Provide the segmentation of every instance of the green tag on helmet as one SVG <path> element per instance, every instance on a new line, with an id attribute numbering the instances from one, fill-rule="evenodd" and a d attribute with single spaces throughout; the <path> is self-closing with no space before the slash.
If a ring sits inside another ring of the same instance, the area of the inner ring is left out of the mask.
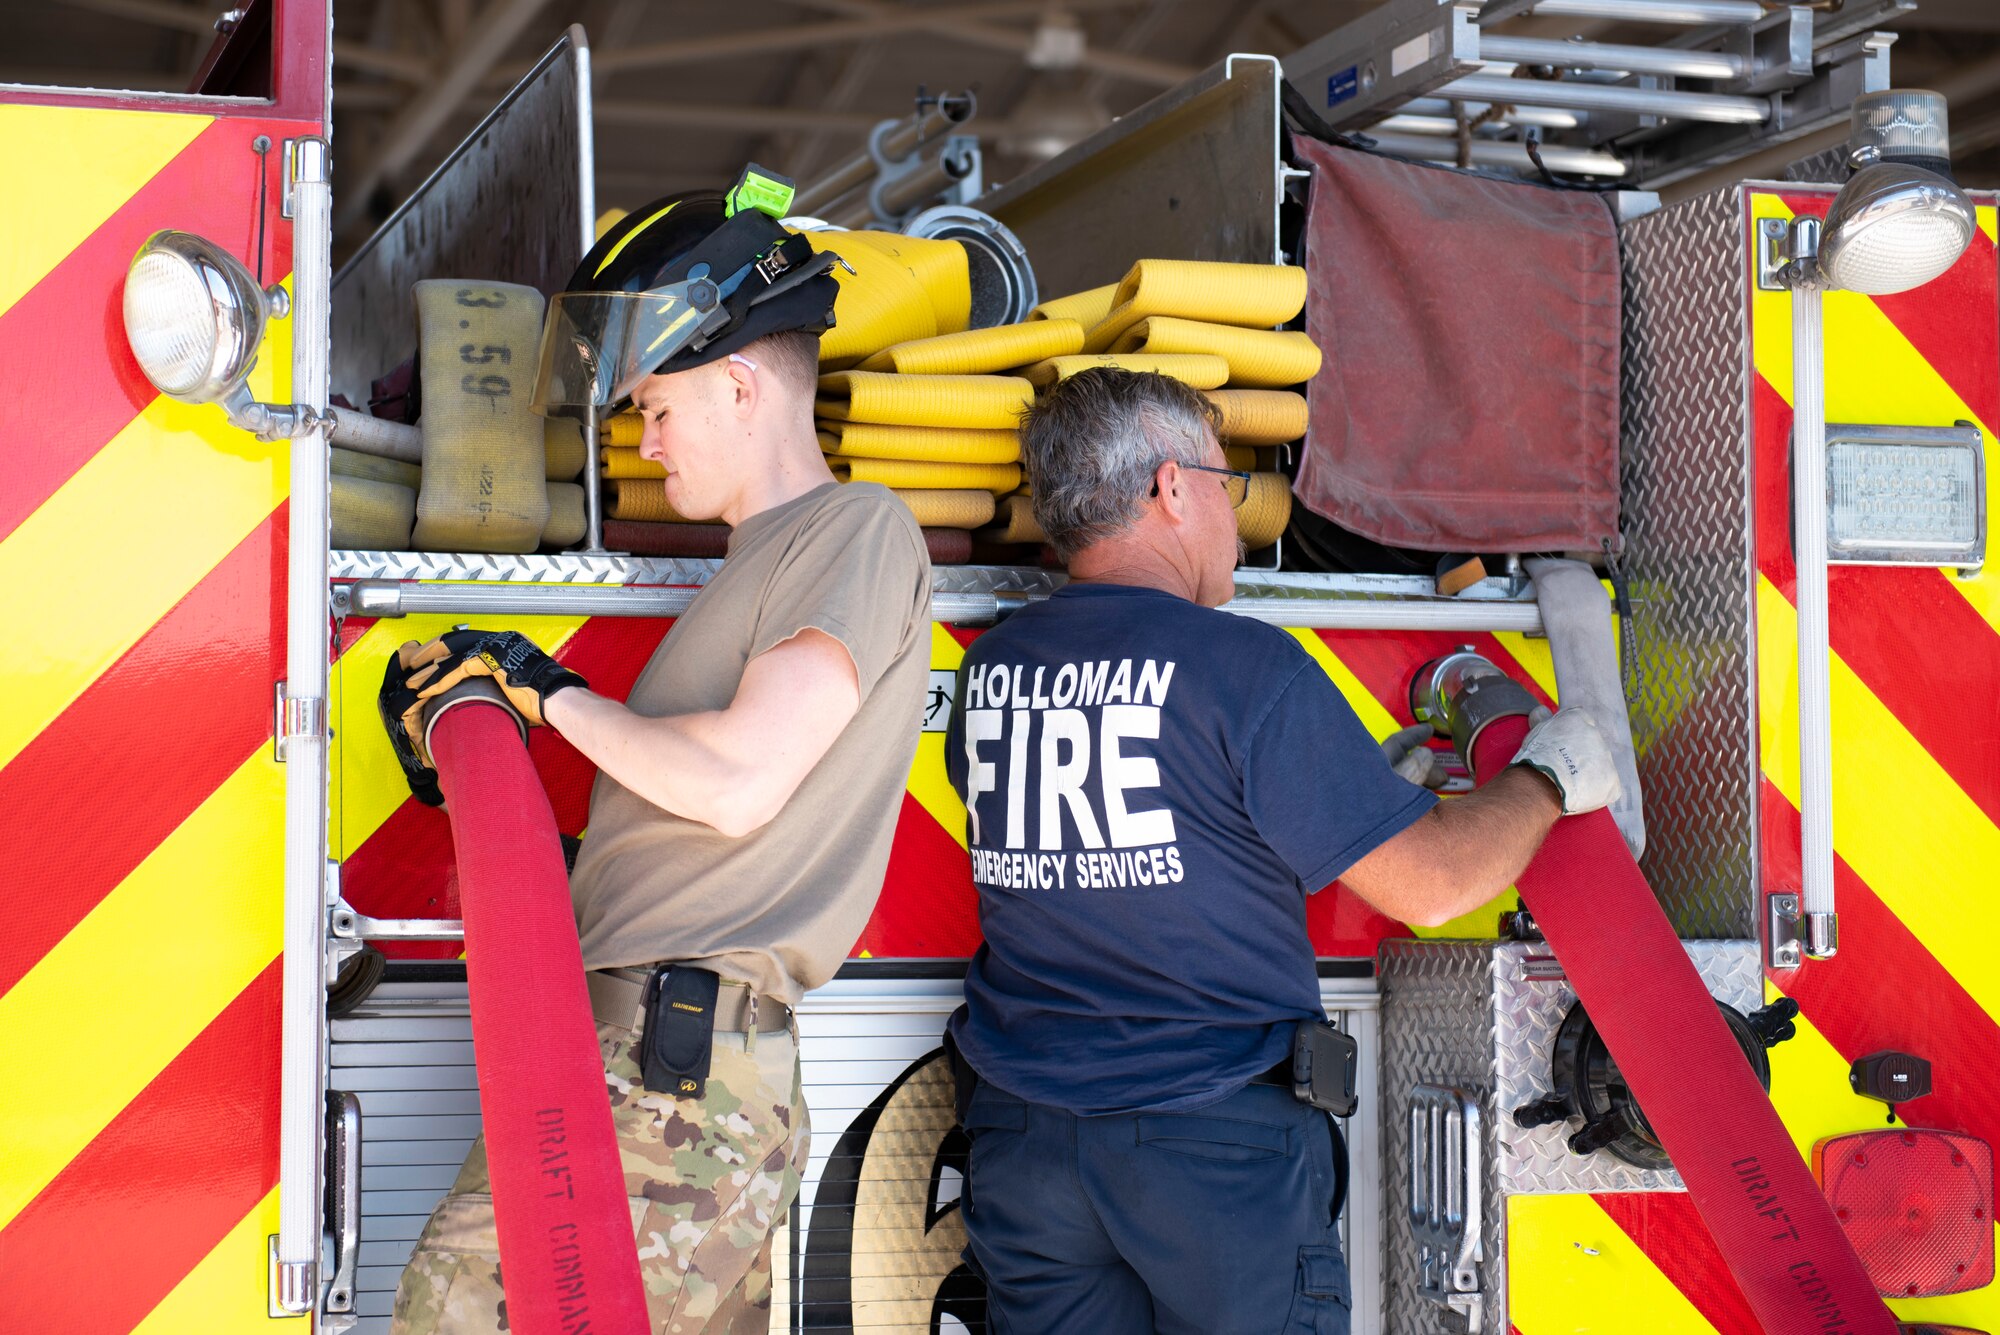
<path id="1" fill-rule="evenodd" d="M 726 210 L 729 217 L 747 208 L 753 208 L 775 219 L 784 217 L 789 211 L 797 188 L 792 180 L 750 163 L 726 195 Z"/>

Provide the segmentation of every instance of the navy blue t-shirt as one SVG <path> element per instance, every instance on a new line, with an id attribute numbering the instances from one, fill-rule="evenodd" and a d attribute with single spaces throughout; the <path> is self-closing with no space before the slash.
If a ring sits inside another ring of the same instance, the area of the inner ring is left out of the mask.
<path id="1" fill-rule="evenodd" d="M 1321 1015 L 1315 964 L 1305 924 L 1306 897 L 1424 814 L 1436 799 L 1395 775 L 1336 687 L 1287 632 L 1152 589 L 1073 583 L 980 636 L 966 654 L 946 743 L 950 777 L 967 804 L 967 833 L 985 940 L 967 972 L 966 1005 L 951 1026 L 961 1052 L 982 1077 L 1021 1098 L 1086 1114 L 1192 1109 L 1225 1096 L 1285 1056 L 1296 1020 Z"/>

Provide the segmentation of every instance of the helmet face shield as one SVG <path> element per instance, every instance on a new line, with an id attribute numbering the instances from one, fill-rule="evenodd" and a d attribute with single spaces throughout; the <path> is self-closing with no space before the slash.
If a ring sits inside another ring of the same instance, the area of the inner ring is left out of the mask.
<path id="1" fill-rule="evenodd" d="M 715 283 L 704 278 L 678 283 L 645 292 L 565 292 L 551 299 L 548 306 L 532 407 L 542 413 L 573 407 L 607 407 L 629 396 L 645 378 L 674 355 L 727 325 L 730 320 Z"/>

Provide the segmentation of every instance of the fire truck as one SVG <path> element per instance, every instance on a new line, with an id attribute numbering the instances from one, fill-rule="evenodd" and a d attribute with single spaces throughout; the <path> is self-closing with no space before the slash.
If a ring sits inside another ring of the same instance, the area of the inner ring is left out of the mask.
<path id="1" fill-rule="evenodd" d="M 716 563 L 585 550 L 536 555 L 342 550 L 328 542 L 328 408 L 407 355 L 409 284 L 454 276 L 557 288 L 594 237 L 588 37 L 571 28 L 338 274 L 331 260 L 330 6 L 282 0 L 228 39 L 187 96 L 0 86 L 0 150 L 22 184 L 0 200 L 0 413 L 12 465 L 0 499 L 0 584 L 10 632 L 0 739 L 0 1069 L 0 1331 L 76 1332 L 385 1331 L 398 1273 L 481 1123 L 448 826 L 411 797 L 380 731 L 374 696 L 394 647 L 461 624 L 518 628 L 620 697 Z M 1461 166 L 1618 173 L 1621 387 L 1621 544 L 1596 562 L 1611 594 L 1558 607 L 1530 565 L 1508 560 L 1454 595 L 1409 572 L 1299 573 L 1267 551 L 1240 572 L 1231 611 L 1286 627 L 1379 737 L 1442 710 L 1463 673 L 1496 669 L 1544 703 L 1590 691 L 1627 714 L 1648 883 L 1712 995 L 1770 1040 L 1796 1002 L 1788 1042 L 1748 1041 L 1778 1112 L 1901 1320 L 1997 1330 L 1991 1144 L 2000 1137 L 2000 988 L 1981 942 L 2000 868 L 2000 582 L 1983 570 L 1990 438 L 2000 421 L 2000 296 L 1995 197 L 1972 193 L 1970 240 L 1939 277 L 1905 291 L 1842 290 L 1832 246 L 1857 230 L 1846 152 L 1663 206 L 1657 188 L 1845 119 L 1856 97 L 1887 90 L 1891 4 L 1686 3 L 1686 38 L 1659 48 L 1549 51 L 1481 31 L 1530 3 L 1397 0 L 1295 54 L 1233 56 L 972 204 L 1019 239 L 1045 295 L 1111 281 L 1140 257 L 1289 262 L 1312 175 L 1287 138 L 1286 103 L 1328 135 Z M 1336 885 L 1310 901 L 1323 1002 L 1361 1051 L 1344 1224 L 1356 1332 L 1750 1332 L 1760 1327 L 1554 955 L 1515 896 L 1436 929 L 1390 921 Z M 955 1205 L 963 1150 L 938 1039 L 980 935 L 961 806 L 945 777 L 942 734 L 955 668 L 981 628 L 1062 581 L 1043 566 L 937 566 L 929 703 L 880 903 L 840 976 L 800 1011 L 813 1166 L 782 1243 L 773 1329 L 983 1329 Z M 191 276 L 216 325 L 181 399 L 155 388 L 130 351 L 128 278 L 149 255 Z M 1495 136 L 1461 110 L 1519 96 L 1489 73 L 1493 61 L 1561 65 L 1535 105 L 1581 112 L 1537 139 Z M 592 768 L 543 729 L 529 747 L 563 832 L 583 833 Z M 1425 102 L 1458 109 L 1455 136 L 1424 135 Z M 1571 9 L 1614 17 L 1639 0 L 1576 0 Z"/>

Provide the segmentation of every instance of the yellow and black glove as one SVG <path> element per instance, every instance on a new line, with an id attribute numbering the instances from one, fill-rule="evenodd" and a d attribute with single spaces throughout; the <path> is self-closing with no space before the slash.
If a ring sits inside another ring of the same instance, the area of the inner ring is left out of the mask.
<path id="1" fill-rule="evenodd" d="M 553 693 L 568 686 L 588 686 L 582 676 L 556 662 L 531 641 L 514 631 L 455 630 L 421 645 L 413 641 L 403 645 L 388 665 L 379 701 L 380 712 L 414 795 L 431 805 L 442 805 L 435 771 L 425 743 L 428 714 L 440 698 L 471 679 L 486 679 L 496 686 L 525 725 L 543 724 L 543 702 Z"/>

